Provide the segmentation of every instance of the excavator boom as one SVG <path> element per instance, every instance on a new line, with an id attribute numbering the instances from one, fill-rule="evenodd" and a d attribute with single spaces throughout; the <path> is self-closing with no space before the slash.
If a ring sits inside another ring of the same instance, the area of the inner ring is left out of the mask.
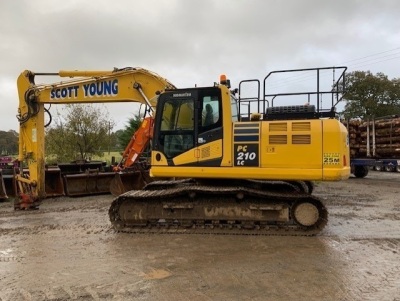
<path id="1" fill-rule="evenodd" d="M 19 188 L 19 201 L 15 207 L 20 209 L 36 207 L 40 204 L 40 200 L 46 197 L 44 146 L 44 130 L 45 126 L 44 119 L 45 111 L 44 104 L 51 104 L 98 103 L 137 102 L 152 107 L 156 105 L 158 95 L 164 91 L 176 88 L 168 80 L 148 70 L 141 68 L 125 68 L 108 71 L 61 71 L 57 73 L 37 73 L 27 70 L 21 73 L 17 81 L 19 97 L 18 119 L 20 124 L 19 147 L 19 155 L 18 159 L 21 164 L 20 173 L 15 177 Z M 48 84 L 35 84 L 35 76 L 51 76 L 68 77 L 72 79 Z M 22 164 L 27 166 L 27 171 L 23 172 Z"/>

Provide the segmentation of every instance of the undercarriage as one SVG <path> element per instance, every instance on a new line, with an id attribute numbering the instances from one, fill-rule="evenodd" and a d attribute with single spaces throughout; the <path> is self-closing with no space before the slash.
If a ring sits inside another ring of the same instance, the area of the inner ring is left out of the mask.
<path id="1" fill-rule="evenodd" d="M 248 180 L 214 180 L 184 179 L 186 180 L 158 181 L 150 183 L 142 190 L 134 190 L 121 195 L 114 200 L 109 210 L 109 217 L 114 228 L 119 231 L 142 233 L 201 233 L 224 234 L 275 235 L 316 235 L 326 226 L 328 213 L 322 202 L 311 194 L 313 186 L 310 182 L 299 181 L 287 182 L 280 182 Z"/>

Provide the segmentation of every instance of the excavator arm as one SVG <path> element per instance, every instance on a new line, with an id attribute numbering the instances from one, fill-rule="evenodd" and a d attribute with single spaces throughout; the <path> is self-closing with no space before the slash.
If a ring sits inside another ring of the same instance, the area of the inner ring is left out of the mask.
<path id="1" fill-rule="evenodd" d="M 17 81 L 19 97 L 19 105 L 17 117 L 20 123 L 19 146 L 19 153 L 20 171 L 24 165 L 29 169 L 29 175 L 20 174 L 16 175 L 16 180 L 19 191 L 17 208 L 22 209 L 36 207 L 40 204 L 40 200 L 46 196 L 45 189 L 45 156 L 44 152 L 45 104 L 103 103 L 130 102 L 142 103 L 154 108 L 159 94 L 165 90 L 174 89 L 176 87 L 166 79 L 148 70 L 141 68 L 126 68 L 109 71 L 60 71 L 56 73 L 37 73 L 27 70 L 21 73 Z M 68 77 L 72 79 L 48 84 L 35 84 L 35 76 L 49 76 Z M 124 153 L 129 163 L 135 155 L 129 153 L 130 146 Z M 141 153 L 140 149 L 135 148 L 136 154 Z M 133 136 L 139 137 L 139 132 Z M 134 144 L 140 142 L 136 139 Z"/>
<path id="2" fill-rule="evenodd" d="M 122 158 L 118 165 L 114 167 L 114 171 L 120 171 L 131 166 L 136 163 L 140 156 L 145 150 L 149 144 L 153 136 L 154 117 L 148 115 L 142 122 L 140 126 L 134 134 L 133 134 L 129 143 L 122 154 Z"/>
<path id="3" fill-rule="evenodd" d="M 138 189 L 152 181 L 150 180 L 147 161 L 140 164 L 135 165 L 139 160 L 149 144 L 153 136 L 154 120 L 154 116 L 146 116 L 139 127 L 132 136 L 130 141 L 123 152 L 121 161 L 112 169 L 116 173 L 110 183 L 110 191 L 114 196 L 118 196 L 132 189 Z"/>

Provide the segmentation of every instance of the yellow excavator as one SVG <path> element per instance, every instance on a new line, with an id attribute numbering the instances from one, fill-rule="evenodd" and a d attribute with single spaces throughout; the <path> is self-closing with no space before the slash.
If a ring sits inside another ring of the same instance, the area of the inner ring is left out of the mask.
<path id="1" fill-rule="evenodd" d="M 350 174 L 348 134 L 346 129 L 336 117 L 334 99 L 338 102 L 346 67 L 320 68 L 274 71 L 265 78 L 262 97 L 247 98 L 241 97 L 240 86 L 250 80 L 242 81 L 237 89 L 231 90 L 230 81 L 224 76 L 211 86 L 176 89 L 169 81 L 154 73 L 141 68 L 128 68 L 111 71 L 61 71 L 57 73 L 37 73 L 25 71 L 18 77 L 20 137 L 19 160 L 26 163 L 29 168 L 29 176 L 16 175 L 16 179 L 21 188 L 20 205 L 28 207 L 45 197 L 44 126 L 45 103 L 89 103 L 130 101 L 144 103 L 154 108 L 151 135 L 152 144 L 150 176 L 169 180 L 156 180 L 146 185 L 143 189 L 129 191 L 116 197 L 109 210 L 109 217 L 114 228 L 121 231 L 138 232 L 165 232 L 243 234 L 268 234 L 281 233 L 293 235 L 313 235 L 322 230 L 327 221 L 327 211 L 321 200 L 311 194 L 313 188 L 312 181 L 334 181 L 347 179 Z M 296 72 L 305 70 L 318 72 L 329 70 L 343 70 L 331 91 L 309 91 L 296 94 L 309 96 L 332 94 L 332 108 L 325 111 L 314 105 L 272 106 L 280 96 L 295 95 L 291 93 L 268 93 L 266 82 L 270 75 L 281 72 Z M 36 85 L 34 80 L 35 75 L 54 75 L 80 78 L 59 83 Z M 256 82 L 260 92 L 260 81 L 251 80 Z"/>

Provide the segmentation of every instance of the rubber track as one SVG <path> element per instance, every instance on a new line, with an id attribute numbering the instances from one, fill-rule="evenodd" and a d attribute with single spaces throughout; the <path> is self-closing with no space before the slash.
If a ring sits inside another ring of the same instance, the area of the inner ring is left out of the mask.
<path id="1" fill-rule="evenodd" d="M 114 200 L 109 210 L 109 216 L 112 224 L 117 231 L 135 233 L 179 234 L 207 234 L 230 235 L 279 235 L 312 236 L 317 234 L 326 226 L 328 214 L 325 207 L 319 199 L 306 193 L 292 192 L 293 193 L 274 192 L 246 187 L 236 186 L 224 187 L 226 186 L 212 186 L 196 185 L 189 181 L 184 180 L 182 181 L 165 181 L 158 183 L 152 183 L 152 187 L 146 188 L 152 190 L 136 190 L 125 193 Z M 316 224 L 310 227 L 306 227 L 296 224 L 292 221 L 282 225 L 268 225 L 255 223 L 251 224 L 247 221 L 245 225 L 241 224 L 221 224 L 215 225 L 198 222 L 187 229 L 176 223 L 167 222 L 151 224 L 150 222 L 145 226 L 139 226 L 125 225 L 119 214 L 119 207 L 126 202 L 133 202 L 146 200 L 146 204 L 154 202 L 155 206 L 158 206 L 180 196 L 187 196 L 191 194 L 196 201 L 199 198 L 205 199 L 209 196 L 231 197 L 240 194 L 244 194 L 244 199 L 249 198 L 268 199 L 272 202 L 261 204 L 279 203 L 287 205 L 289 208 L 300 201 L 306 201 L 317 205 L 321 217 Z"/>

